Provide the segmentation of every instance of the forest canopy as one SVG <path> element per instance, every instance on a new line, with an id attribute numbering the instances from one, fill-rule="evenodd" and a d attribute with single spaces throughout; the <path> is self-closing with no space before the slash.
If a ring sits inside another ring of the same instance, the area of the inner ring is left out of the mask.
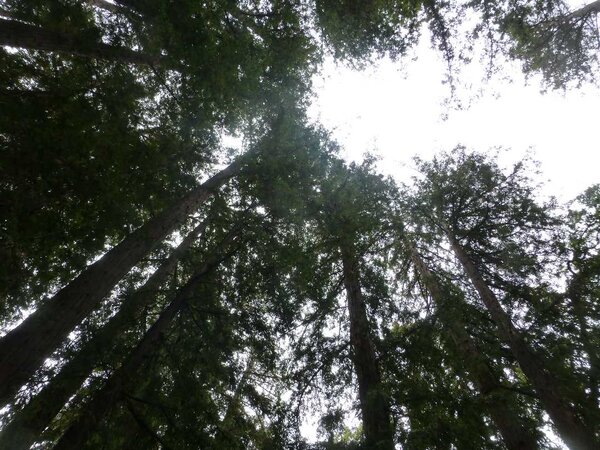
<path id="1" fill-rule="evenodd" d="M 0 449 L 529 449 L 555 449 L 554 435 L 572 450 L 600 448 L 600 185 L 591 186 L 573 201 L 564 204 L 541 195 L 534 161 L 524 159 L 507 166 L 491 151 L 458 146 L 429 159 L 415 157 L 416 177 L 401 181 L 378 173 L 377 158 L 367 155 L 361 163 L 345 161 L 331 131 L 308 118 L 313 79 L 327 56 L 359 69 L 382 57 L 402 60 L 427 28 L 451 75 L 477 45 L 491 61 L 517 60 L 526 74 L 538 74 L 549 89 L 569 89 L 598 80 L 599 0 L 575 9 L 562 1 L 306 0 L 115 0 L 0 0 Z M 227 148 L 226 134 L 243 135 L 241 148 Z M 307 418 L 319 423 L 309 438 L 300 431 Z"/>

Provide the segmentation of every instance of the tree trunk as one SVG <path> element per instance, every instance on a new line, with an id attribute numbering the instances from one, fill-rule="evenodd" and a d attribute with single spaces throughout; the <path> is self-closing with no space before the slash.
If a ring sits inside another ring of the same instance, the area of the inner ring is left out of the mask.
<path id="1" fill-rule="evenodd" d="M 587 302 L 585 289 L 584 287 L 587 280 L 590 275 L 589 270 L 585 270 L 576 263 L 575 266 L 578 270 L 569 284 L 567 291 L 567 297 L 569 298 L 572 310 L 578 325 L 581 344 L 583 349 L 587 354 L 590 367 L 588 373 L 589 385 L 590 393 L 589 398 L 595 410 L 598 410 L 598 403 L 600 376 L 600 350 L 593 344 L 592 331 L 588 323 L 588 317 L 590 317 L 586 303 Z M 577 261 L 580 259 L 576 254 L 573 259 Z"/>
<path id="2" fill-rule="evenodd" d="M 238 159 L 201 185 L 192 190 L 174 205 L 160 213 L 132 233 L 97 261 L 89 266 L 77 277 L 51 298 L 42 303 L 39 308 L 0 340 L 0 405 L 6 404 L 18 390 L 34 373 L 77 325 L 85 318 L 129 271 L 133 267 L 171 232 L 178 226 L 222 185 L 241 170 L 241 160 Z"/>
<path id="3" fill-rule="evenodd" d="M 129 9 L 123 6 L 116 3 L 112 3 L 106 0 L 88 0 L 89 4 L 103 10 L 116 14 L 127 14 L 131 12 Z"/>
<path id="4" fill-rule="evenodd" d="M 194 290 L 208 272 L 225 259 L 227 255 L 223 256 L 223 252 L 219 252 L 208 259 L 188 282 L 180 289 L 172 300 L 120 367 L 108 379 L 102 388 L 97 391 L 83 408 L 79 417 L 69 426 L 55 446 L 53 450 L 61 450 L 70 449 L 79 450 L 86 442 L 107 413 L 122 399 L 122 395 L 136 380 L 136 376 L 144 363 L 156 350 L 162 337 L 168 329 L 172 321 L 184 306 L 188 298 L 193 296 Z M 236 236 L 231 232 L 220 247 L 227 248 Z"/>
<path id="5" fill-rule="evenodd" d="M 411 258 L 416 269 L 440 312 L 440 317 L 447 334 L 453 342 L 470 377 L 486 401 L 488 412 L 499 431 L 506 446 L 510 450 L 534 450 L 538 448 L 536 433 L 522 426 L 523 422 L 499 392 L 502 387 L 500 382 L 485 360 L 460 317 L 453 317 L 450 321 L 444 312 L 448 307 L 441 286 L 418 253 L 413 244 L 409 244 L 411 248 Z"/>
<path id="6" fill-rule="evenodd" d="M 57 32 L 19 21 L 0 18 L 0 46 L 8 46 L 25 49 L 47 51 L 62 53 L 88 58 L 116 61 L 127 64 L 134 64 L 150 66 L 158 66 L 165 63 L 165 59 L 161 56 L 150 55 L 134 51 L 125 47 L 114 46 L 100 42 L 86 42 L 79 37 Z"/>
<path id="7" fill-rule="evenodd" d="M 236 418 L 240 413 L 244 414 L 243 403 L 244 390 L 248 384 L 248 381 L 254 368 L 254 355 L 250 354 L 246 367 L 232 394 L 228 405 L 224 415 L 218 426 L 216 433 L 216 439 L 217 445 L 223 447 L 228 446 L 235 447 L 236 441 L 241 437 L 240 430 L 236 430 Z"/>
<path id="8" fill-rule="evenodd" d="M 394 449 L 390 409 L 387 397 L 383 391 L 379 366 L 374 346 L 372 341 L 370 327 L 362 294 L 360 284 L 359 264 L 351 243 L 345 242 L 340 245 L 342 259 L 344 283 L 347 298 L 350 324 L 350 340 L 353 361 L 359 388 L 359 398 L 366 444 L 366 448 L 371 449 L 390 450 Z"/>
<path id="9" fill-rule="evenodd" d="M 565 396 L 566 389 L 562 388 L 562 383 L 545 366 L 544 362 L 531 349 L 521 334 L 515 327 L 494 293 L 487 285 L 479 272 L 462 247 L 451 232 L 446 231 L 452 250 L 460 262 L 494 321 L 498 326 L 503 339 L 508 343 L 516 360 L 536 391 L 542 404 L 552 420 L 561 438 L 572 450 L 591 450 L 600 448 L 600 444 L 593 433 L 583 422 Z"/>
<path id="10" fill-rule="evenodd" d="M 592 14 L 596 14 L 600 13 L 600 0 L 596 0 L 578 9 L 567 15 L 567 19 L 576 19 L 583 18 L 587 17 Z"/>
<path id="11" fill-rule="evenodd" d="M 140 311 L 147 305 L 152 304 L 158 290 L 164 283 L 169 275 L 174 272 L 177 263 L 206 227 L 208 222 L 204 221 L 194 229 L 152 275 L 145 284 L 125 299 L 117 314 L 85 344 L 78 352 L 61 370 L 22 410 L 17 412 L 11 421 L 0 433 L 0 448 L 16 450 L 28 450 L 35 441 L 58 413 L 66 402 L 74 395 L 102 357 L 110 353 L 112 340 L 127 329 Z"/>

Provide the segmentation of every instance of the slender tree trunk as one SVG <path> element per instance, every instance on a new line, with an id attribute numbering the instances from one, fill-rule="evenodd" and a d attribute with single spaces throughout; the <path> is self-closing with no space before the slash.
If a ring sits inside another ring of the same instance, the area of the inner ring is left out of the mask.
<path id="1" fill-rule="evenodd" d="M 573 311 L 579 326 L 580 338 L 583 349 L 587 354 L 590 367 L 588 372 L 588 376 L 590 393 L 589 397 L 596 410 L 598 409 L 598 402 L 600 382 L 600 364 L 599 349 L 593 343 L 587 319 L 586 310 L 583 299 L 579 297 L 571 298 Z"/>
<path id="2" fill-rule="evenodd" d="M 579 271 L 570 282 L 567 292 L 571 307 L 579 328 L 580 340 L 584 351 L 587 353 L 590 366 L 588 373 L 589 385 L 590 393 L 589 398 L 597 411 L 598 403 L 600 376 L 600 350 L 594 345 L 588 320 L 589 316 L 586 303 L 586 295 L 584 286 L 590 274 L 578 267 Z M 577 254 L 574 258 L 577 262 L 579 258 Z"/>
<path id="3" fill-rule="evenodd" d="M 240 436 L 239 430 L 236 430 L 236 425 L 235 420 L 240 411 L 243 411 L 242 401 L 244 392 L 251 374 L 254 368 L 254 355 L 251 354 L 248 361 L 245 369 L 232 395 L 224 416 L 219 425 L 216 434 L 216 438 L 219 445 L 224 446 L 228 443 L 233 447 Z"/>
<path id="4" fill-rule="evenodd" d="M 371 449 L 390 450 L 394 448 L 393 441 L 393 433 L 391 425 L 391 415 L 387 397 L 382 390 L 380 370 L 371 336 L 371 332 L 362 295 L 360 284 L 359 264 L 351 243 L 345 242 L 340 245 L 342 260 L 344 282 L 348 305 L 350 324 L 350 342 L 352 350 L 352 355 L 359 388 L 359 399 L 362 415 L 363 427 L 367 448 Z"/>
<path id="5" fill-rule="evenodd" d="M 411 248 L 411 258 L 416 269 L 424 283 L 439 311 L 441 311 L 440 318 L 447 333 L 455 345 L 461 358 L 461 363 L 465 364 L 466 369 L 481 395 L 485 398 L 488 412 L 499 431 L 506 446 L 510 450 L 534 450 L 538 448 L 537 441 L 537 433 L 522 426 L 523 422 L 507 402 L 503 395 L 498 395 L 501 388 L 501 383 L 488 365 L 484 357 L 468 332 L 466 326 L 459 316 L 450 319 L 443 313 L 448 307 L 442 288 L 434 275 L 429 269 L 417 251 L 413 244 L 409 244 Z"/>
<path id="6" fill-rule="evenodd" d="M 452 233 L 445 231 L 453 251 L 460 262 L 494 321 L 498 326 L 503 339 L 508 343 L 515 358 L 523 371 L 534 387 L 545 409 L 551 418 L 564 442 L 573 450 L 591 450 L 600 448 L 600 444 L 593 433 L 583 422 L 565 396 L 566 389 L 563 389 L 561 381 L 554 376 L 539 357 L 529 346 L 521 334 L 514 326 L 510 318 L 503 308 L 493 291 L 489 288 L 476 267 Z"/>
<path id="7" fill-rule="evenodd" d="M 86 269 L 70 283 L 60 290 L 54 297 L 43 302 L 37 310 L 0 340 L 0 405 L 5 405 L 43 363 L 46 358 L 64 341 L 70 331 L 82 321 L 135 265 L 193 212 L 229 179 L 239 173 L 242 164 L 241 160 L 237 160 L 201 185 L 191 191 L 172 206 L 160 213 L 128 236 L 123 241 Z"/>
<path id="8" fill-rule="evenodd" d="M 102 357 L 110 353 L 112 340 L 126 330 L 139 312 L 147 305 L 152 304 L 159 289 L 170 274 L 174 272 L 177 263 L 206 227 L 208 222 L 204 221 L 188 234 L 178 247 L 152 275 L 143 286 L 125 299 L 117 314 L 85 344 L 78 352 L 44 388 L 22 409 L 0 433 L 0 449 L 28 450 L 69 399 L 74 395 Z"/>
<path id="9" fill-rule="evenodd" d="M 8 46 L 26 49 L 46 51 L 69 54 L 87 58 L 116 61 L 121 63 L 151 66 L 158 66 L 165 63 L 164 57 L 145 54 L 123 47 L 114 46 L 100 42 L 86 42 L 79 37 L 49 30 L 44 28 L 18 21 L 0 18 L 0 46 Z"/>
<path id="10" fill-rule="evenodd" d="M 161 338 L 165 334 L 174 318 L 184 306 L 188 298 L 192 296 L 196 287 L 208 273 L 226 257 L 220 252 L 207 260 L 194 275 L 177 293 L 173 299 L 146 333 L 142 339 L 119 368 L 108 379 L 102 388 L 98 390 L 84 407 L 79 417 L 69 426 L 55 446 L 53 450 L 63 450 L 68 449 L 79 450 L 87 441 L 98 425 L 109 411 L 121 400 L 123 393 L 135 382 L 136 376 L 146 360 L 155 352 L 160 343 Z M 227 248 L 236 236 L 231 232 L 222 244 L 221 248 Z"/>
<path id="11" fill-rule="evenodd" d="M 116 3 L 112 3 L 106 0 L 88 0 L 88 3 L 91 5 L 109 12 L 116 14 L 122 13 L 123 14 L 127 14 L 131 12 L 128 8 Z"/>
<path id="12" fill-rule="evenodd" d="M 596 14 L 600 13 L 600 0 L 596 0 L 578 9 L 567 15 L 568 20 L 569 19 L 586 17 L 592 14 Z"/>

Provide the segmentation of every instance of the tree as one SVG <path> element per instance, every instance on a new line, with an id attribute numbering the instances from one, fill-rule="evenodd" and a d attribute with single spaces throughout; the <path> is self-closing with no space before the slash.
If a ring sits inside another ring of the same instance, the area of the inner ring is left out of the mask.
<path id="1" fill-rule="evenodd" d="M 285 100 L 293 103 L 304 95 L 317 58 L 307 37 L 298 32 L 298 10 L 282 6 L 267 20 L 234 11 L 239 21 L 229 14 L 232 5 L 217 1 L 208 8 L 198 8 L 196 2 L 148 5 L 150 13 L 143 22 L 140 17 L 96 9 L 85 2 L 64 1 L 40 4 L 39 2 L 6 2 L 5 13 L 14 21 L 77 37 L 80 42 L 105 42 L 133 51 L 141 46 L 156 54 L 169 53 L 179 66 L 177 71 L 53 53 L 43 50 L 2 51 L 2 118 L 2 204 L 6 206 L 2 230 L 5 243 L 1 269 L 3 293 L 10 295 L 6 306 L 14 313 L 19 308 L 33 308 L 43 295 L 67 283 L 90 262 L 194 186 L 198 177 L 211 171 L 210 165 L 223 157 L 218 137 L 225 127 L 230 130 L 247 126 L 250 134 L 264 132 L 262 121 L 273 113 L 271 106 Z"/>
<path id="2" fill-rule="evenodd" d="M 588 189 L 576 199 L 565 221 L 568 227 L 565 231 L 559 244 L 566 257 L 566 270 L 569 274 L 565 295 L 570 304 L 568 317 L 571 321 L 570 325 L 575 328 L 573 340 L 578 342 L 587 358 L 588 369 L 584 369 L 591 403 L 590 409 L 596 408 L 599 396 L 600 358 L 597 345 L 598 331 L 593 318 L 597 316 L 596 300 L 598 296 L 598 265 L 600 261 L 598 256 L 599 230 L 599 188 L 597 184 Z"/>
<path id="3" fill-rule="evenodd" d="M 85 42 L 85 37 L 79 36 L 71 36 L 61 33 L 34 26 L 15 20 L 0 19 L 0 44 L 13 47 L 58 52 L 89 58 L 110 60 L 128 64 L 140 64 L 152 67 L 161 65 L 163 59 L 159 56 L 153 56 L 137 52 L 124 47 L 113 46 L 99 42 Z"/>
<path id="4" fill-rule="evenodd" d="M 474 33 L 488 29 L 487 38 L 559 87 L 592 73 L 596 46 L 590 19 L 598 12 L 597 1 L 573 12 L 558 4 L 470 2 L 462 6 L 446 2 L 378 0 L 358 5 L 352 2 L 274 0 L 270 2 L 119 0 L 37 2 L 6 0 L 0 8 L 0 157 L 1 249 L 0 292 L 8 295 L 0 316 L 7 333 L 0 341 L 0 397 L 6 405 L 2 441 L 10 446 L 53 445 L 63 448 L 281 448 L 292 445 L 310 449 L 299 434 L 302 411 L 320 414 L 327 439 L 313 448 L 393 448 L 395 439 L 408 448 L 440 447 L 529 448 L 544 444 L 539 432 L 544 408 L 568 444 L 591 449 L 598 441 L 597 274 L 597 195 L 593 189 L 579 199 L 584 208 L 570 210 L 570 229 L 560 228 L 550 205 L 538 205 L 519 165 L 508 177 L 485 157 L 463 155 L 419 164 L 426 174 L 410 196 L 376 173 L 373 159 L 349 166 L 335 157 L 337 146 L 319 125 L 309 125 L 306 112 L 311 81 L 324 51 L 360 66 L 383 54 L 398 58 L 415 42 L 424 23 L 449 64 L 464 51 L 463 36 L 453 33 L 467 10 L 483 13 Z M 227 167 L 218 166 L 230 157 L 218 142 L 223 131 L 244 133 L 246 150 Z M 363 423 L 356 431 L 341 431 L 355 398 Z M 241 219 L 243 238 L 231 255 L 226 231 Z M 549 280 L 568 268 L 565 291 Z M 190 222 L 204 218 L 202 238 Z M 167 242 L 188 235 L 176 250 Z M 16 325 L 26 307 L 33 312 Z"/>
<path id="5" fill-rule="evenodd" d="M 75 326 L 89 314 L 127 272 L 156 245 L 178 226 L 204 202 L 222 184 L 240 170 L 241 162 L 236 161 L 188 194 L 177 203 L 148 222 L 129 236 L 95 263 L 90 266 L 75 279 L 42 305 L 20 325 L 11 331 L 0 340 L 2 395 L 3 404 L 10 399 L 18 389 L 34 372 Z"/>
<path id="6" fill-rule="evenodd" d="M 551 361 L 539 351 L 534 350 L 522 331 L 518 329 L 490 285 L 490 281 L 497 279 L 505 286 L 491 285 L 501 292 L 511 285 L 526 284 L 526 276 L 540 267 L 534 255 L 526 251 L 532 243 L 542 241 L 540 233 L 552 223 L 551 217 L 533 200 L 530 187 L 522 175 L 524 165 L 518 164 L 510 175 L 503 174 L 495 164 L 478 155 L 469 155 L 459 151 L 455 157 L 447 157 L 420 166 L 427 178 L 420 185 L 427 206 L 419 205 L 421 212 L 436 230 L 444 237 L 498 328 L 499 335 L 509 346 L 516 360 L 536 391 L 563 439 L 573 448 L 593 448 L 597 442 L 591 424 L 586 424 L 586 414 L 581 410 L 583 397 L 579 391 L 575 380 L 559 378 Z M 432 213 L 425 213 L 429 207 Z"/>
<path id="7" fill-rule="evenodd" d="M 97 422 L 101 421 L 110 408 L 114 406 L 114 402 L 135 378 L 143 363 L 154 349 L 162 334 L 166 333 L 169 326 L 189 298 L 202 279 L 223 256 L 218 254 L 210 256 L 192 277 L 178 292 L 117 371 L 111 375 L 102 388 L 95 393 L 80 417 L 71 424 L 56 444 L 56 449 L 80 448 L 91 435 Z M 235 237 L 235 233 L 230 233 L 225 239 L 221 248 L 227 249 Z"/>
<path id="8" fill-rule="evenodd" d="M 548 84 L 554 88 L 561 88 L 573 83 L 580 84 L 586 81 L 597 81 L 595 73 L 598 67 L 598 35 L 599 31 L 596 19 L 600 9 L 600 3 L 593 1 L 576 10 L 571 10 L 561 1 L 547 3 L 546 7 L 539 10 L 527 4 L 518 2 L 512 7 L 501 21 L 501 30 L 506 32 L 512 39 L 509 52 L 509 56 L 523 61 L 523 71 L 528 72 L 540 72 Z"/>
<path id="9" fill-rule="evenodd" d="M 78 350 L 77 354 L 62 367 L 59 374 L 55 376 L 43 390 L 27 403 L 27 405 L 12 418 L 10 424 L 0 432 L 0 446 L 16 449 L 28 449 L 35 441 L 67 402 L 77 391 L 96 366 L 98 360 L 104 359 L 101 355 L 109 353 L 115 337 L 127 331 L 133 321 L 141 315 L 142 310 L 150 305 L 156 300 L 157 292 L 167 279 L 176 269 L 179 259 L 187 252 L 207 226 L 207 220 L 204 220 L 191 231 L 182 242 L 141 287 L 127 296 L 119 310 L 96 334 Z"/>
<path id="10" fill-rule="evenodd" d="M 481 395 L 485 400 L 486 410 L 499 430 L 504 442 L 509 449 L 531 449 L 538 448 L 537 442 L 538 438 L 532 429 L 524 426 L 525 420 L 516 413 L 517 409 L 506 392 L 502 392 L 502 384 L 480 351 L 479 347 L 469 333 L 460 313 L 452 313 L 452 308 L 461 305 L 449 305 L 450 302 L 460 302 L 459 297 L 451 287 L 444 287 L 427 265 L 416 249 L 415 243 L 407 242 L 408 252 L 417 273 L 438 309 L 440 318 L 449 337 L 448 342 L 455 347 L 460 358 L 458 362 L 466 365 L 468 374 L 477 387 Z"/>
<path id="11" fill-rule="evenodd" d="M 367 252 L 373 252 L 382 245 L 386 231 L 386 204 L 392 197 L 389 183 L 372 173 L 372 160 L 368 159 L 362 166 L 351 166 L 347 169 L 337 161 L 332 162 L 329 177 L 319 188 L 321 198 L 316 198 L 313 206 L 318 226 L 324 235 L 341 266 L 341 276 L 346 295 L 349 339 L 352 360 L 358 386 L 358 393 L 366 447 L 371 448 L 393 448 L 393 434 L 390 424 L 391 418 L 390 407 L 381 373 L 379 358 L 375 342 L 376 338 L 375 328 L 367 313 L 367 300 L 363 294 L 366 279 L 362 262 Z"/>

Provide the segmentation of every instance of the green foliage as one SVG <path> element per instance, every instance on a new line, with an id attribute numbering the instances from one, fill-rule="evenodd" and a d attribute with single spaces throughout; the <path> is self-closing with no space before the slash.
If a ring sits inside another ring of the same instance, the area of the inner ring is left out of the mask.
<path id="1" fill-rule="evenodd" d="M 348 60 L 359 65 L 374 54 L 385 55 L 395 58 L 403 54 L 409 46 L 413 44 L 418 36 L 418 29 L 419 21 L 417 17 L 421 4 L 418 0 L 371 0 L 360 2 L 348 0 L 341 1 L 331 0 L 316 0 L 316 15 L 317 23 L 323 35 L 324 39 L 337 58 Z"/>
<path id="2" fill-rule="evenodd" d="M 179 290 L 213 252 L 224 251 L 223 261 L 201 282 L 137 371 L 126 381 L 84 448 L 355 449 L 365 445 L 362 426 L 350 429 L 347 420 L 358 412 L 342 274 L 341 247 L 354 251 L 370 330 L 383 380 L 379 393 L 391 400 L 396 442 L 406 448 L 504 448 L 489 411 L 499 400 L 511 407 L 529 430 L 541 430 L 545 411 L 466 279 L 449 254 L 445 234 L 454 234 L 535 348 L 561 380 L 589 427 L 598 431 L 600 251 L 600 187 L 591 187 L 562 215 L 554 202 L 538 202 L 527 160 L 504 171 L 494 156 L 457 149 L 428 161 L 416 160 L 422 175 L 406 188 L 377 173 L 375 157 L 367 156 L 363 163 L 347 164 L 337 157 L 338 147 L 327 131 L 306 118 L 312 78 L 326 52 L 360 67 L 379 56 L 400 57 L 416 41 L 421 24 L 431 27 L 434 42 L 449 62 L 462 54 L 455 49 L 461 16 L 471 9 L 483 15 L 472 36 L 495 40 L 530 72 L 539 71 L 556 88 L 593 77 L 597 47 L 592 20 L 596 11 L 569 13 L 561 2 L 469 2 L 459 8 L 452 2 L 380 0 L 364 1 L 123 1 L 2 1 L 2 15 L 73 41 L 76 48 L 0 48 L 0 296 L 0 324 L 11 324 L 131 232 L 193 188 L 225 158 L 219 137 L 224 131 L 243 134 L 245 154 L 241 174 L 224 187 L 182 227 L 128 273 L 98 310 L 89 315 L 4 412 L 3 420 L 19 415 L 24 404 L 93 338 L 199 220 L 207 219 L 207 230 L 178 262 L 177 269 L 106 348 L 89 350 L 93 366 L 86 379 L 37 442 L 42 449 L 54 444 L 133 350 Z M 477 391 L 447 325 L 462 322 L 500 387 L 492 394 Z M 411 260 L 408 242 L 412 241 L 440 283 L 445 301 L 436 305 Z M 320 416 L 324 441 L 307 445 L 299 430 L 306 416 Z M 223 241 L 230 230 L 236 231 L 235 245 L 224 249 Z M 144 64 L 116 53 L 122 50 L 146 57 Z M 104 44 L 113 50 L 113 56 L 92 57 Z"/>

